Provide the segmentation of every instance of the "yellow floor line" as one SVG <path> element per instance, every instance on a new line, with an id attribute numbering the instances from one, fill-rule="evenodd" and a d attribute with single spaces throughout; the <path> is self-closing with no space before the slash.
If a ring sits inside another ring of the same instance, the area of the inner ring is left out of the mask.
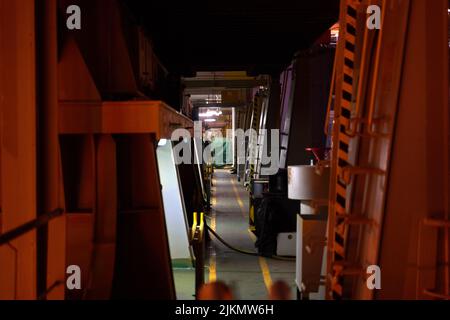
<path id="1" fill-rule="evenodd" d="M 266 259 L 263 257 L 259 257 L 259 262 L 262 272 L 264 280 L 265 285 L 268 293 L 272 285 L 272 280 L 269 267 L 268 266 Z"/>
<path id="2" fill-rule="evenodd" d="M 216 215 L 214 212 L 211 218 L 211 229 L 214 231 L 216 231 Z"/>
<path id="3" fill-rule="evenodd" d="M 209 276 L 209 282 L 212 283 L 217 281 L 217 275 L 216 262 L 216 258 L 215 253 L 216 252 L 212 253 L 210 257 Z"/>
<path id="4" fill-rule="evenodd" d="M 267 291 L 269 291 L 272 285 L 272 280 L 269 267 L 268 266 L 266 259 L 263 257 L 259 257 L 259 263 L 262 273 L 264 281 Z M 231 179 L 232 185 L 239 205 L 242 213 L 243 213 L 245 219 L 246 215 L 243 203 L 241 199 L 238 191 L 236 187 L 235 182 L 233 179 Z M 250 237 L 254 243 L 255 241 L 256 243 L 256 236 L 249 230 L 248 230 Z"/>
<path id="5" fill-rule="evenodd" d="M 257 240 L 257 238 L 253 232 L 249 229 L 248 230 L 249 234 L 251 239 L 252 239 L 253 242 L 256 242 Z"/>
<path id="6" fill-rule="evenodd" d="M 260 267 L 262 271 L 263 276 L 265 285 L 268 291 L 269 291 L 271 286 L 272 286 L 272 280 L 269 267 L 268 266 L 266 259 L 263 257 L 259 257 L 259 261 Z M 254 233 L 249 229 L 248 230 L 249 235 L 253 242 L 256 242 L 257 239 Z"/>
<path id="7" fill-rule="evenodd" d="M 214 246 L 211 246 L 210 256 L 209 267 L 209 282 L 215 282 L 217 281 L 217 277 L 216 256 L 216 252 Z M 211 225 L 211 229 L 215 231 L 216 231 L 216 215 L 214 209 L 212 211 Z M 215 207 L 216 203 L 216 198 L 213 194 L 211 201 L 213 208 Z"/>
<path id="8" fill-rule="evenodd" d="M 244 218 L 246 218 L 246 214 L 244 209 L 244 205 L 240 197 L 239 193 L 235 184 L 235 182 L 232 178 L 231 180 L 232 184 L 232 187 L 236 196 L 236 198 L 240 208 L 241 208 L 241 213 L 242 213 Z"/>

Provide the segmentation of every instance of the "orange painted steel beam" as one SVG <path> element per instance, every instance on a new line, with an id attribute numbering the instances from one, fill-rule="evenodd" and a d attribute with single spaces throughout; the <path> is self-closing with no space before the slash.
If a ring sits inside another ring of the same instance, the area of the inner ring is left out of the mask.
<path id="1" fill-rule="evenodd" d="M 449 170 L 448 155 L 448 41 L 448 1 L 444 0 L 427 1 L 411 1 L 406 37 L 406 48 L 401 79 L 396 120 L 388 186 L 388 194 L 385 209 L 383 235 L 380 250 L 380 266 L 384 279 L 396 279 L 395 284 L 385 280 L 383 289 L 376 293 L 376 299 L 427 299 L 431 297 L 423 292 L 431 288 L 433 292 L 448 294 L 448 271 L 445 267 L 445 245 L 448 253 L 448 238 L 445 242 L 445 229 L 425 228 L 421 231 L 421 221 L 427 218 L 448 220 L 448 174 Z"/>
<path id="2" fill-rule="evenodd" d="M 38 99 L 38 136 L 40 149 L 38 155 L 38 200 L 38 212 L 49 212 L 63 206 L 60 200 L 61 176 L 59 150 L 58 123 L 58 50 L 57 27 L 57 0 L 47 0 L 36 4 L 38 14 L 37 33 L 38 44 L 37 48 L 38 56 L 38 88 L 39 92 Z M 65 296 L 64 285 L 56 285 L 65 282 L 66 260 L 65 251 L 66 227 L 65 215 L 52 221 L 38 232 L 38 293 L 41 299 L 53 299 L 62 300 Z"/>
<path id="3" fill-rule="evenodd" d="M 114 275 L 114 270 L 116 243 L 117 215 L 117 184 L 116 144 L 112 136 L 108 135 L 103 135 L 98 137 L 96 149 L 96 171 L 97 175 L 96 184 L 96 203 L 94 219 L 94 226 L 92 264 L 88 274 L 88 285 L 86 297 L 91 300 L 106 300 L 111 297 Z"/>
<path id="4" fill-rule="evenodd" d="M 116 139 L 117 149 L 117 192 L 119 204 L 117 220 L 116 263 L 112 299 L 176 299 L 175 289 L 172 271 L 163 203 L 161 193 L 154 138 L 143 134 L 135 135 L 122 135 Z"/>
<path id="5" fill-rule="evenodd" d="M 36 95 L 36 75 L 35 0 L 16 1 L 0 0 L 0 97 L 0 117 L 1 121 L 0 132 L 1 166 L 0 170 L 2 223 L 0 232 L 6 232 L 37 218 L 37 207 L 36 186 L 37 182 L 36 157 Z M 33 231 L 11 242 L 9 246 L 0 246 L 0 299 L 36 299 L 37 295 L 36 244 L 36 232 Z"/>
<path id="6" fill-rule="evenodd" d="M 157 139 L 170 139 L 173 131 L 177 129 L 184 128 L 192 132 L 193 122 L 189 118 L 177 112 L 161 101 L 132 101 L 128 102 L 122 102 L 60 103 L 60 113 L 59 117 L 60 125 L 59 130 L 61 134 L 125 134 L 154 133 Z"/>

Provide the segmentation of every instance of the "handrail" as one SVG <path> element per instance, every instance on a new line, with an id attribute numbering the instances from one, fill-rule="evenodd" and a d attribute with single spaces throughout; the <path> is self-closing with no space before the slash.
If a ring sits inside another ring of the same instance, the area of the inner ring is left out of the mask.
<path id="1" fill-rule="evenodd" d="M 365 28 L 363 40 L 363 46 L 361 56 L 360 72 L 359 77 L 357 92 L 357 97 L 355 104 L 355 113 L 356 117 L 359 117 L 363 99 L 362 99 L 364 87 L 364 82 L 367 60 L 367 51 L 369 46 L 368 41 L 369 28 Z"/>
<path id="2" fill-rule="evenodd" d="M 199 242 L 202 242 L 204 238 L 204 236 L 203 238 L 205 226 L 204 219 L 204 214 L 203 211 L 200 215 L 200 223 L 198 227 L 199 237 Z"/>
<path id="3" fill-rule="evenodd" d="M 205 246 L 205 227 L 204 214 L 202 211 L 198 217 L 197 212 L 194 212 L 194 218 L 193 225 L 191 231 L 191 244 L 193 248 L 195 256 L 195 282 L 196 292 L 197 294 L 205 282 L 204 276 L 204 272 Z"/>
<path id="4" fill-rule="evenodd" d="M 41 215 L 36 219 L 20 226 L 12 230 L 0 235 L 0 246 L 7 244 L 16 239 L 24 235 L 33 230 L 38 229 L 48 224 L 52 220 L 60 216 L 64 213 L 64 210 L 60 208 L 45 214 Z"/>
<path id="5" fill-rule="evenodd" d="M 191 229 L 191 240 L 194 244 L 196 242 L 200 243 L 203 242 L 204 236 L 205 225 L 204 218 L 204 214 L 202 211 L 199 216 L 198 216 L 196 212 L 194 212 L 194 218 L 193 225 Z"/>
<path id="6" fill-rule="evenodd" d="M 58 280 L 54 282 L 44 293 L 39 296 L 37 300 L 41 301 L 43 300 L 47 300 L 48 295 L 52 293 L 55 289 L 65 284 L 65 282 L 61 280 Z"/>
<path id="7" fill-rule="evenodd" d="M 386 0 L 383 0 L 382 5 L 382 14 L 381 27 L 379 31 L 380 32 L 378 40 L 377 49 L 375 58 L 374 69 L 374 74 L 372 86 L 372 92 L 369 104 L 367 130 L 368 134 L 372 136 L 376 136 L 377 134 L 373 128 L 375 108 L 375 94 L 378 84 L 379 65 L 380 65 L 381 50 L 383 35 L 383 28 L 386 12 Z"/>
<path id="8" fill-rule="evenodd" d="M 191 230 L 191 240 L 195 239 L 194 238 L 194 236 L 196 232 L 198 224 L 197 219 L 197 212 L 194 212 L 193 215 L 193 224 Z"/>
<path id="9" fill-rule="evenodd" d="M 346 133 L 351 137 L 357 137 L 357 131 L 358 123 L 362 123 L 365 122 L 365 119 L 361 118 L 360 112 L 362 104 L 363 99 L 362 99 L 364 87 L 364 83 L 365 73 L 367 61 L 368 39 L 369 29 L 365 28 L 363 40 L 363 46 L 361 56 L 360 72 L 359 77 L 358 86 L 356 96 L 357 98 L 355 102 L 355 108 L 354 113 L 355 117 L 350 120 L 346 129 Z M 352 131 L 352 123 L 355 123 L 355 127 Z"/>
<path id="10" fill-rule="evenodd" d="M 326 117 L 324 131 L 325 135 L 328 136 L 330 135 L 329 129 L 331 124 L 330 125 L 331 106 L 333 102 L 333 96 L 335 93 L 336 70 L 337 62 L 337 53 L 335 53 L 335 58 L 333 64 L 333 69 L 331 81 L 330 86 L 329 98 L 328 99 Z"/>
<path id="11" fill-rule="evenodd" d="M 425 290 L 424 289 L 423 294 L 428 296 L 432 298 L 443 300 L 450 300 L 450 295 L 446 294 L 439 293 L 429 290 Z"/>
<path id="12" fill-rule="evenodd" d="M 423 218 L 419 223 L 417 248 L 416 257 L 416 263 L 418 270 L 416 277 L 416 285 L 417 287 L 416 298 L 419 299 L 419 289 L 420 284 L 419 279 L 420 267 L 422 255 L 422 245 L 423 227 L 435 228 L 440 229 L 445 229 L 447 234 L 450 227 L 450 220 L 445 219 Z M 445 258 L 445 275 L 444 282 L 445 292 L 443 293 L 435 292 L 434 290 L 426 289 L 422 289 L 422 294 L 426 295 L 432 298 L 446 300 L 450 300 L 450 291 L 449 287 L 450 283 L 449 275 L 450 269 L 448 254 Z"/>
<path id="13" fill-rule="evenodd" d="M 358 24 L 359 18 L 358 13 L 362 4 L 360 0 L 341 0 L 340 23 L 341 32 L 336 53 L 335 78 L 335 109 L 333 128 L 333 153 L 331 158 L 330 197 L 335 200 L 330 201 L 328 219 L 329 219 L 327 249 L 328 253 L 327 266 L 328 279 L 326 291 L 328 299 L 342 299 L 344 295 L 344 278 L 349 267 L 338 267 L 339 262 L 347 260 L 347 246 L 349 229 L 342 219 L 338 219 L 337 215 L 346 210 L 350 198 L 348 186 L 340 184 L 343 169 L 349 164 L 350 154 L 350 149 L 341 147 L 344 143 L 348 146 L 351 138 L 346 131 L 340 128 L 351 120 L 353 100 L 357 83 L 355 69 L 355 62 L 357 45 L 356 40 L 360 37 Z M 356 172 L 347 170 L 347 177 Z M 338 197 L 342 198 L 342 202 L 335 201 Z M 337 242 L 338 236 L 342 241 Z"/>

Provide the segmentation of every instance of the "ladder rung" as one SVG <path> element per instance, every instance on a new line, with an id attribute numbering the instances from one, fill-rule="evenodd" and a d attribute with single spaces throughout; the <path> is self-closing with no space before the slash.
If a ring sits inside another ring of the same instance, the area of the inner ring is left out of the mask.
<path id="1" fill-rule="evenodd" d="M 352 78 L 354 77 L 354 72 L 353 68 L 347 67 L 349 66 L 344 65 L 343 67 L 344 71 L 343 69 L 344 74 Z"/>
<path id="2" fill-rule="evenodd" d="M 347 193 L 347 190 L 340 185 L 338 183 L 336 186 L 336 192 L 340 195 L 344 197 L 346 197 Z"/>
<path id="3" fill-rule="evenodd" d="M 350 59 L 352 61 L 354 61 L 355 54 L 349 50 L 346 49 L 344 52 L 344 57 Z"/>
<path id="4" fill-rule="evenodd" d="M 339 150 L 338 153 L 339 160 L 340 159 L 347 161 L 349 160 L 349 156 L 348 153 L 341 150 Z"/>
<path id="5" fill-rule="evenodd" d="M 352 177 L 356 175 L 384 175 L 385 171 L 382 170 L 377 168 L 357 167 L 352 166 L 348 166 L 342 169 L 340 177 L 342 181 L 348 184 L 350 184 L 351 180 Z"/>
<path id="6" fill-rule="evenodd" d="M 345 36 L 345 40 L 346 40 L 351 43 L 353 44 L 357 41 L 356 40 L 355 36 L 354 36 L 349 33 L 348 32 Z"/>
<path id="7" fill-rule="evenodd" d="M 341 208 L 343 207 L 339 205 L 336 205 L 336 212 L 339 214 L 344 214 L 345 212 L 345 208 Z"/>
<path id="8" fill-rule="evenodd" d="M 338 271 L 339 269 L 339 274 L 345 276 L 358 276 L 365 275 L 367 274 L 367 270 L 362 267 L 363 266 L 353 264 L 348 261 L 342 261 L 340 262 L 334 262 L 333 264 L 333 268 L 337 268 Z"/>
<path id="9" fill-rule="evenodd" d="M 343 246 L 340 245 L 335 242 L 334 245 L 334 251 L 339 254 L 339 255 L 344 256 L 345 251 Z"/>
<path id="10" fill-rule="evenodd" d="M 345 223 L 349 225 L 375 225 L 375 220 L 368 218 L 365 217 L 348 214 L 344 214 L 346 215 L 340 215 L 337 217 L 345 219 Z"/>
<path id="11" fill-rule="evenodd" d="M 450 300 L 450 295 L 445 294 L 441 293 L 438 293 L 431 290 L 424 290 L 423 293 L 424 294 L 433 298 L 435 298 L 445 300 Z"/>
<path id="12" fill-rule="evenodd" d="M 440 219 L 433 219 L 427 218 L 423 220 L 424 225 L 426 226 L 438 228 L 450 228 L 450 220 Z"/>

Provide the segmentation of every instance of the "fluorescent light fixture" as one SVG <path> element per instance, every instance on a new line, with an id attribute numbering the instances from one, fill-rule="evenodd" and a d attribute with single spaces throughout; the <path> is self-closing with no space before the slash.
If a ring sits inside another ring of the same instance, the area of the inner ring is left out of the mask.
<path id="1" fill-rule="evenodd" d="M 162 139 L 158 142 L 158 146 L 162 147 L 166 145 L 167 143 L 167 139 Z"/>
<path id="2" fill-rule="evenodd" d="M 215 111 L 209 110 L 205 113 L 201 113 L 200 112 L 199 117 L 205 118 L 208 118 L 216 116 L 219 116 L 223 114 L 223 112 L 221 111 Z"/>
<path id="3" fill-rule="evenodd" d="M 218 120 L 214 119 L 213 119 L 209 118 L 211 119 L 206 119 L 203 121 L 211 123 L 211 122 L 215 122 Z"/>

